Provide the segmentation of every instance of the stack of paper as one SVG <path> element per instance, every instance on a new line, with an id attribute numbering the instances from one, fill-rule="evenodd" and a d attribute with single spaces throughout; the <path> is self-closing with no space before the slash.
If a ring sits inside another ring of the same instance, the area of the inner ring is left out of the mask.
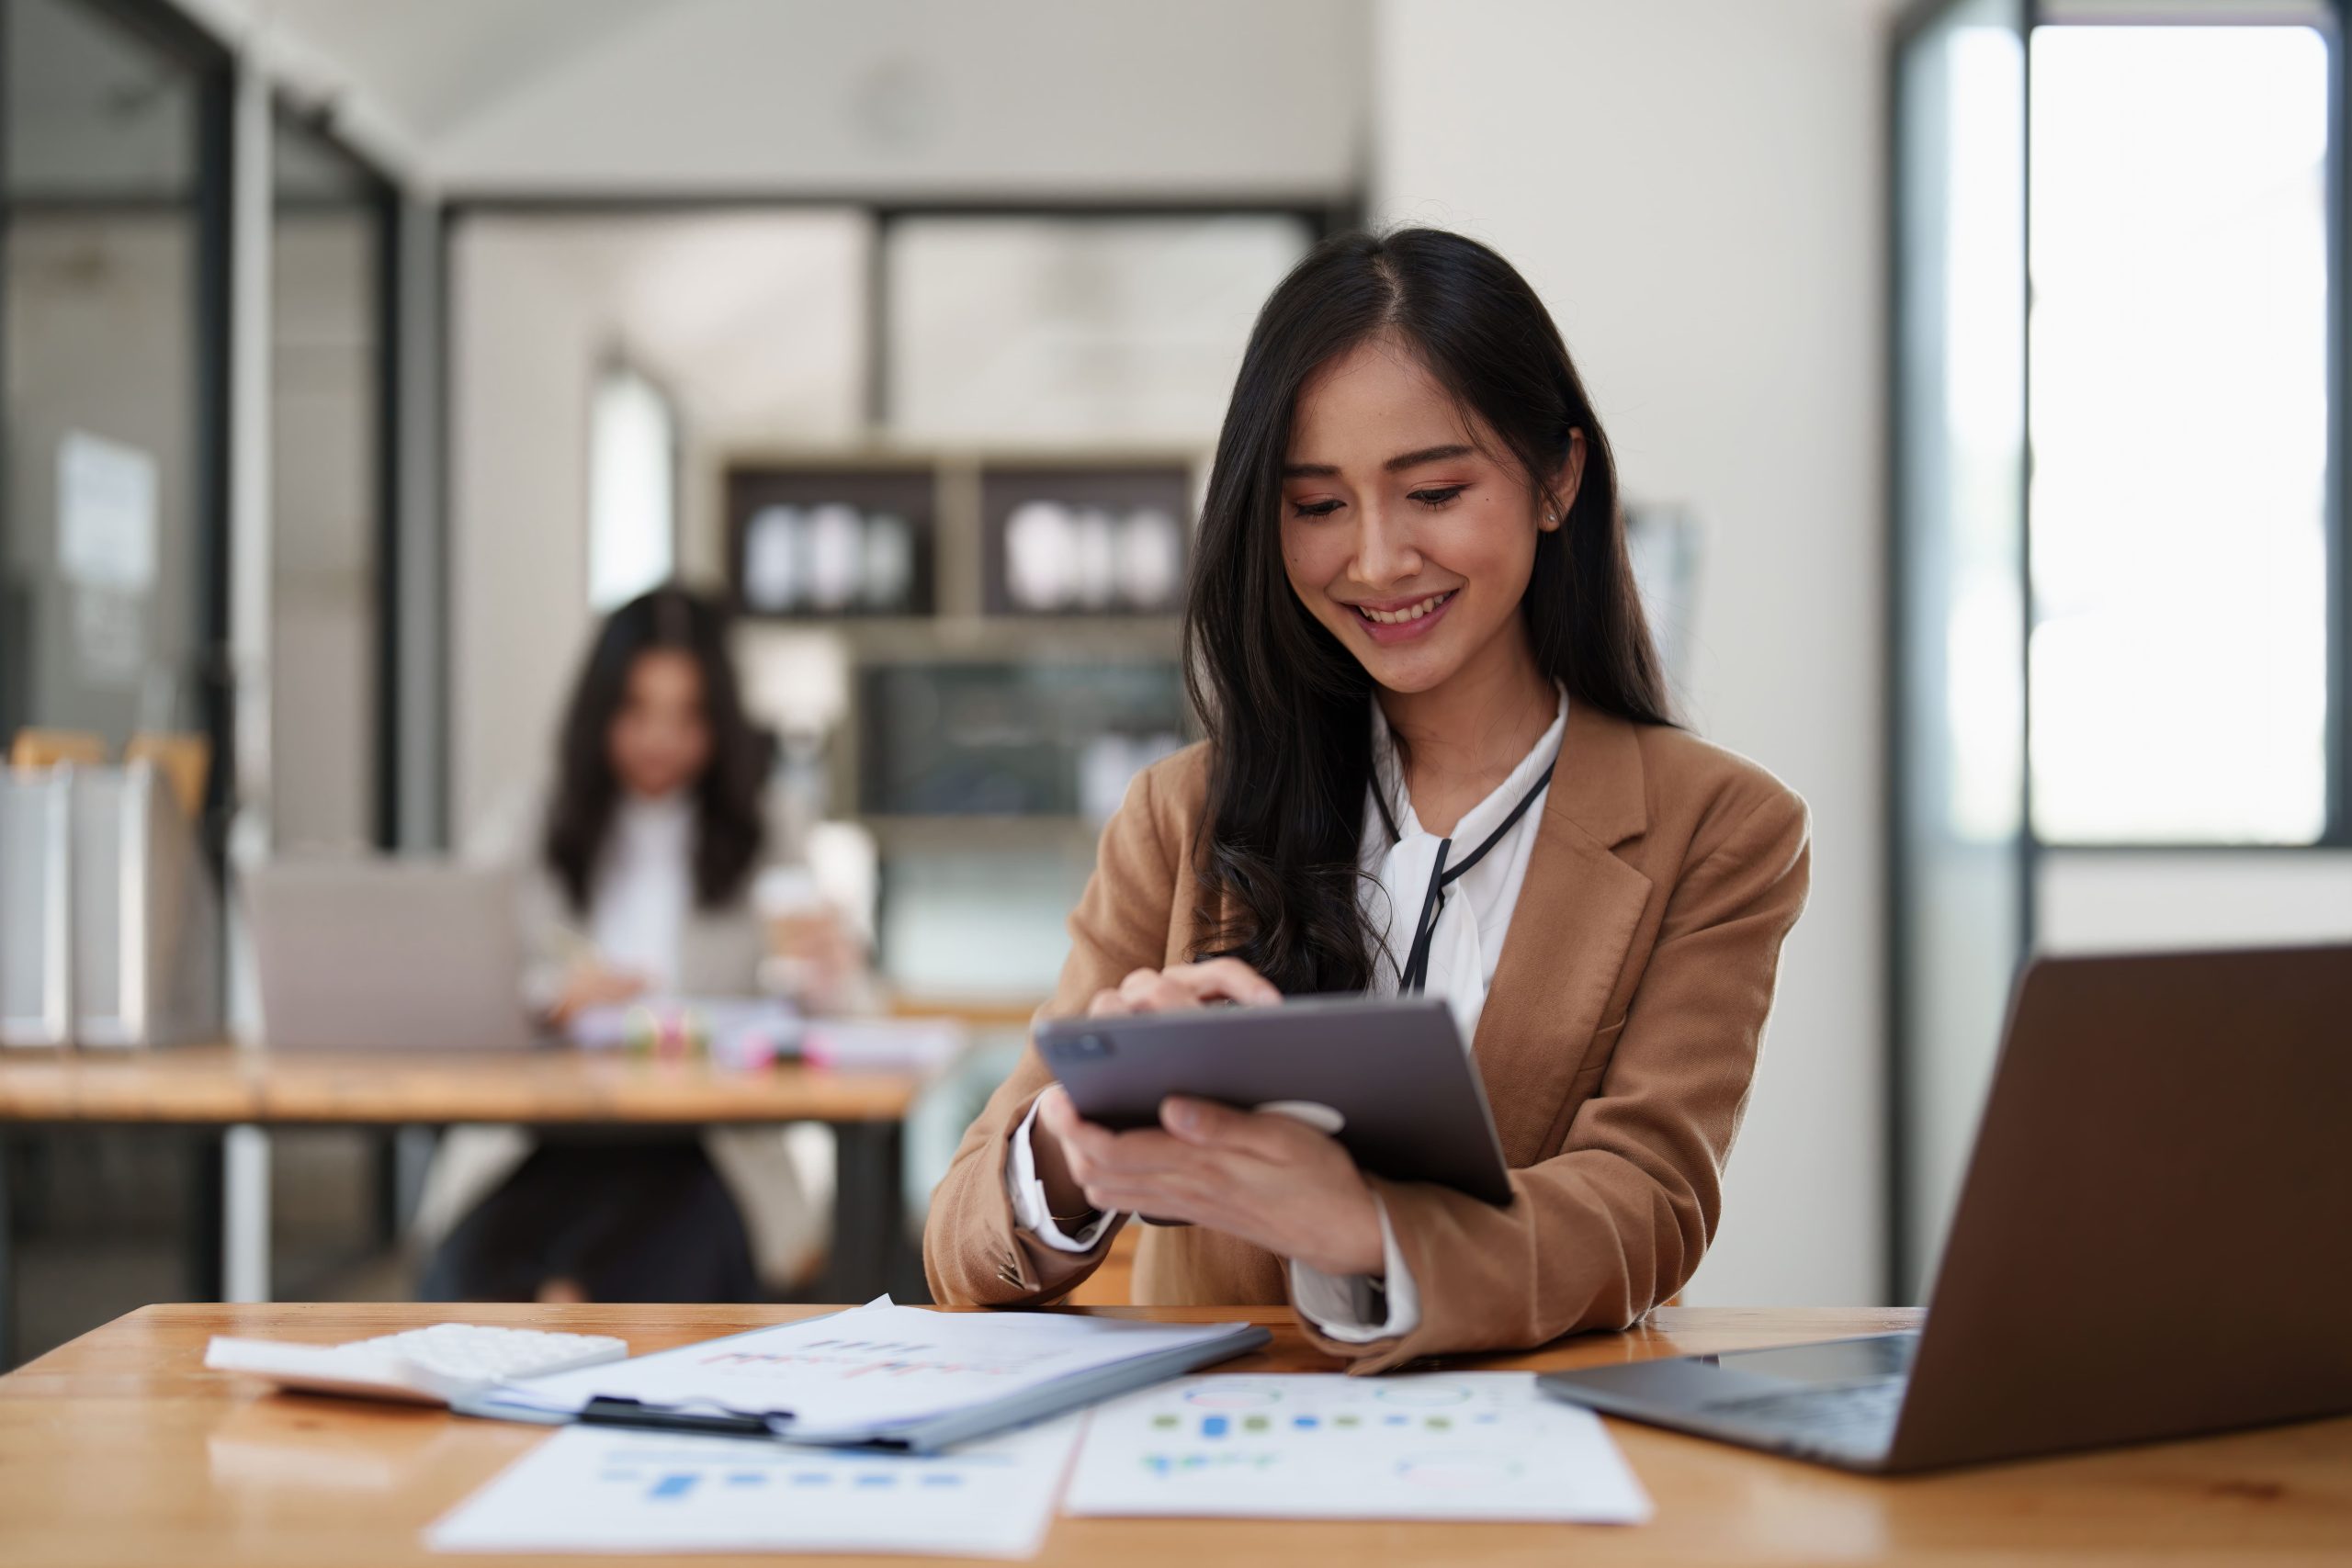
<path id="1" fill-rule="evenodd" d="M 947 1314 L 885 1303 L 609 1364 L 512 1383 L 457 1406 L 468 1414 L 524 1420 L 569 1420 L 596 1402 L 631 1401 L 654 1426 L 665 1416 L 718 1414 L 759 1418 L 767 1430 L 792 1442 L 831 1445 L 867 1444 L 929 1451 L 1132 1390 L 1263 1345 L 1269 1333 L 1246 1324 L 1170 1325 L 1043 1313 Z"/>

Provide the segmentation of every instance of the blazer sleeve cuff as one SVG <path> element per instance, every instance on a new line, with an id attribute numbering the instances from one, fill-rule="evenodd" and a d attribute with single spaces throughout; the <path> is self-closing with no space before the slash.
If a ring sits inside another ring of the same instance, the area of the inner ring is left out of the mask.
<path id="1" fill-rule="evenodd" d="M 1014 1131 L 1007 1149 L 1006 1185 L 1017 1230 L 1059 1252 L 1078 1254 L 1091 1252 L 1120 1216 L 1116 1211 L 1103 1211 L 1074 1235 L 1065 1232 L 1050 1213 L 1050 1204 L 1041 1179 L 1036 1175 L 1032 1133 L 1038 1111 L 1035 1100 Z"/>
<path id="2" fill-rule="evenodd" d="M 1434 1298 L 1417 1294 L 1418 1316 L 1392 1336 L 1370 1341 L 1352 1341 L 1333 1336 L 1302 1311 L 1302 1326 L 1319 1350 L 1346 1361 L 1350 1374 L 1379 1374 L 1419 1359 L 1495 1348 L 1516 1342 L 1510 1331 L 1493 1319 L 1498 1303 L 1475 1288 L 1467 1293 L 1481 1300 L 1464 1302 L 1463 1291 L 1440 1291 Z M 1497 1211 L 1478 1201 L 1430 1183 L 1400 1182 L 1366 1176 L 1382 1207 L 1396 1250 L 1392 1266 L 1415 1283 L 1463 1276 L 1460 1256 L 1449 1260 L 1447 1235 L 1454 1226 L 1450 1206 L 1457 1203 L 1509 1224 L 1527 1224 L 1528 1197 L 1521 1190 L 1510 1210 Z M 1519 1189 L 1521 1172 L 1513 1171 L 1513 1186 Z"/>
<path id="3" fill-rule="evenodd" d="M 1351 1344 L 1365 1345 L 1410 1334 L 1421 1320 L 1418 1285 L 1397 1243 L 1385 1204 L 1375 1196 L 1384 1248 L 1383 1276 L 1329 1276 L 1293 1258 L 1286 1267 L 1293 1302 L 1302 1317 L 1329 1338 Z"/>
<path id="4" fill-rule="evenodd" d="M 989 1146 L 988 1156 L 992 1167 L 986 1178 L 996 1201 L 989 1205 L 978 1244 L 987 1250 L 986 1266 L 994 1278 L 986 1304 L 1012 1305 L 1053 1301 L 1078 1284 L 1102 1262 L 1121 1216 L 1114 1215 L 1098 1229 L 1092 1247 L 1082 1252 L 1057 1249 L 1018 1225 L 1011 1188 L 1012 1139 L 1025 1133 L 1035 1099 L 1034 1095 L 1010 1120 L 1008 1130 Z"/>

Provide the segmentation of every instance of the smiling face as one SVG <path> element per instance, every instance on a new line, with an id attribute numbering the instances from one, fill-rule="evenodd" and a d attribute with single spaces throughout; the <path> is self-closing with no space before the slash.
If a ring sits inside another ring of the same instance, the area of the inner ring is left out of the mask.
<path id="1" fill-rule="evenodd" d="M 1391 338 L 1366 342 L 1319 368 L 1297 398 L 1282 486 L 1282 547 L 1289 582 L 1303 604 L 1355 656 L 1379 685 L 1399 694 L 1431 692 L 1476 664 L 1530 658 L 1519 608 L 1531 577 L 1539 533 L 1554 530 L 1575 493 L 1583 451 L 1580 434 L 1553 485 L 1555 505 L 1540 508 L 1525 475 L 1491 433 L 1461 408 L 1410 350 Z"/>
<path id="2" fill-rule="evenodd" d="M 629 669 L 624 699 L 609 726 L 606 739 L 608 762 L 624 788 L 635 795 L 657 798 L 696 783 L 709 763 L 714 743 L 707 711 L 702 671 L 691 654 L 673 649 L 653 649 L 639 655 Z"/>

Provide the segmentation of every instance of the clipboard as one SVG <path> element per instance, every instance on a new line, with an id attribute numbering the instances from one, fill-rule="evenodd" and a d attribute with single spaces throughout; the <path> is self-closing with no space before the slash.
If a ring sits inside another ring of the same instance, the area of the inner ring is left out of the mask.
<path id="1" fill-rule="evenodd" d="M 781 1331 L 846 1323 L 864 1308 L 697 1343 L 623 1362 L 507 1385 L 452 1400 L 452 1410 L 469 1416 L 549 1425 L 592 1424 L 705 1435 L 762 1436 L 790 1443 L 925 1454 L 1125 1393 L 1261 1348 L 1272 1340 L 1269 1329 L 1248 1324 L 1197 1325 L 1132 1325 L 1133 1329 L 1176 1329 L 1146 1337 L 1151 1348 L 1039 1381 L 1019 1384 L 991 1397 L 967 1399 L 905 1416 L 847 1422 L 792 1407 L 787 1381 L 744 1380 L 732 1387 L 709 1375 L 702 1380 L 724 1397 L 667 1400 L 618 1391 L 631 1384 L 645 1386 L 645 1367 L 666 1358 L 708 1357 L 724 1347 L 775 1339 Z M 1039 1314 L 969 1314 L 975 1332 L 957 1331 L 967 1341 L 986 1335 L 986 1324 L 1044 1318 L 1128 1328 L 1127 1322 Z"/>

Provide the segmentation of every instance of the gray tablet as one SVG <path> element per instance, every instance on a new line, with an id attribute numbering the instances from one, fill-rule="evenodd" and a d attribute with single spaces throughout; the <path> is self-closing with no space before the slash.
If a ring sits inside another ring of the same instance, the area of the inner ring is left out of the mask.
<path id="1" fill-rule="evenodd" d="M 1507 1168 L 1479 1078 L 1442 1000 L 1308 998 L 1272 1007 L 1217 1007 L 1129 1017 L 1050 1021 L 1037 1028 L 1036 1043 L 1044 1060 L 1087 1119 L 1119 1131 L 1158 1123 L 1160 1101 L 1181 1093 L 1246 1109 L 1283 1111 L 1334 1134 L 1364 1171 L 1390 1179 L 1436 1182 L 1500 1206 L 1511 1201 Z"/>

